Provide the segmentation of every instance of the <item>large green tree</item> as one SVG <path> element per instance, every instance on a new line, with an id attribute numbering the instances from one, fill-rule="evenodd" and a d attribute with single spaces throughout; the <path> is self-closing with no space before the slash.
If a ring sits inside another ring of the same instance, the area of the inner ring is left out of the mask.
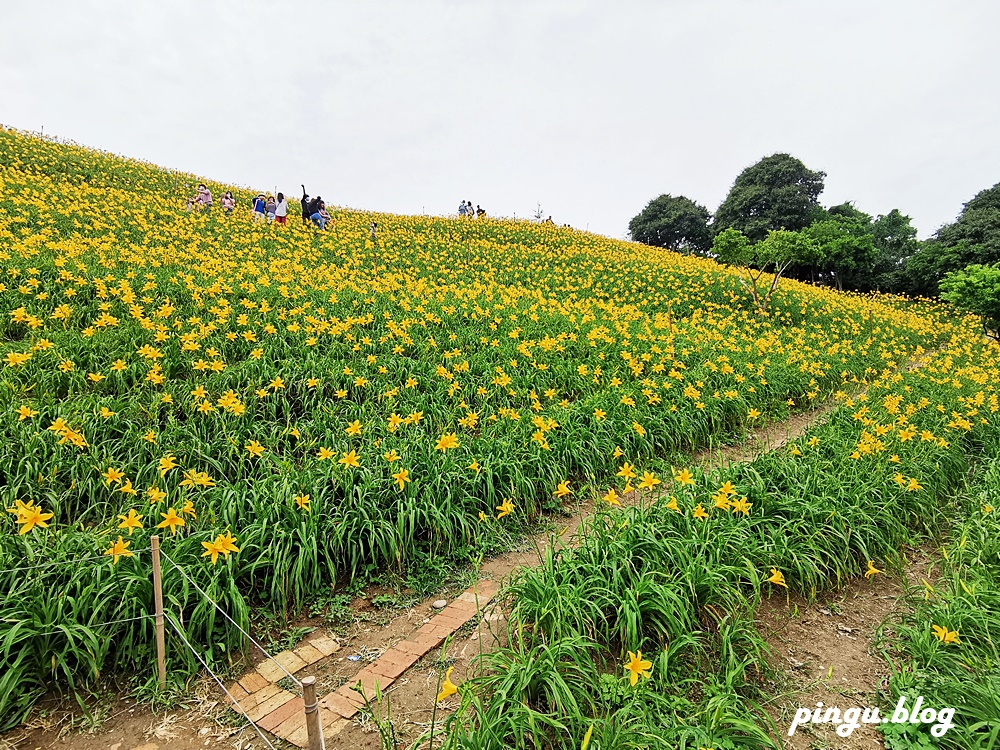
<path id="1" fill-rule="evenodd" d="M 974 264 L 961 270 L 949 272 L 940 282 L 941 296 L 942 298 L 979 317 L 985 335 L 1000 342 L 1000 264 L 989 266 Z"/>
<path id="2" fill-rule="evenodd" d="M 894 209 L 887 214 L 878 216 L 872 223 L 872 233 L 876 256 L 868 285 L 862 284 L 860 288 L 866 291 L 875 290 L 894 292 L 902 291 L 905 286 L 901 276 L 905 261 L 919 251 L 921 244 L 916 238 L 917 230 L 912 224 L 909 216 L 903 215 L 898 209 Z"/>
<path id="3" fill-rule="evenodd" d="M 870 275 L 876 259 L 870 216 L 845 203 L 831 208 L 823 216 L 801 231 L 814 243 L 817 266 L 831 276 L 838 289 L 858 288 L 862 279 Z"/>
<path id="4" fill-rule="evenodd" d="M 773 230 L 760 242 L 752 243 L 740 231 L 730 228 L 717 235 L 713 243 L 712 252 L 721 262 L 739 269 L 739 280 L 742 286 L 749 291 L 758 310 L 762 313 L 766 312 L 771 298 L 777 288 L 783 273 L 792 264 L 804 266 L 814 265 L 820 258 L 817 244 L 803 233 L 784 230 Z"/>
<path id="5" fill-rule="evenodd" d="M 941 228 L 933 240 L 926 243 L 906 262 L 904 275 L 908 291 L 919 294 L 934 295 L 938 293 L 938 285 L 945 274 L 962 269 L 972 264 L 989 265 L 1000 262 L 1000 182 L 991 188 L 982 191 L 964 205 L 963 210 L 956 221 Z"/>
<path id="6" fill-rule="evenodd" d="M 824 187 L 825 172 L 810 170 L 798 159 L 788 154 L 779 153 L 764 158 L 741 173 L 715 215 L 714 230 L 718 233 L 730 228 L 737 229 L 752 242 L 762 241 L 772 230 L 784 229 L 793 231 L 801 229 L 812 223 L 819 208 L 818 197 Z"/>
<path id="7" fill-rule="evenodd" d="M 1000 182 L 991 188 L 982 191 L 964 205 L 963 210 L 956 222 L 941 228 L 937 234 L 938 241 L 947 246 L 953 246 L 964 241 L 970 246 L 980 248 L 979 254 L 1000 256 Z"/>
<path id="8" fill-rule="evenodd" d="M 706 253 L 712 246 L 712 232 L 709 226 L 711 215 L 708 209 L 686 197 L 663 194 L 649 202 L 644 209 L 629 222 L 629 230 L 633 240 L 655 246 L 680 251 Z"/>

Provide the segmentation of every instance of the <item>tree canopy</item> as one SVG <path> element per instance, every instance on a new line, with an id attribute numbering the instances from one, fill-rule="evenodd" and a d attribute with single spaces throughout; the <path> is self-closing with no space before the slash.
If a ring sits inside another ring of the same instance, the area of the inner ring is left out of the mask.
<path id="1" fill-rule="evenodd" d="M 901 274 L 905 261 L 920 249 L 921 243 L 916 239 L 917 229 L 912 226 L 910 217 L 902 214 L 898 209 L 894 209 L 887 214 L 878 216 L 872 223 L 872 234 L 876 255 L 871 274 L 867 284 L 861 284 L 859 288 L 866 290 L 898 291 L 902 285 Z"/>
<path id="2" fill-rule="evenodd" d="M 979 317 L 985 334 L 1000 343 L 1000 264 L 989 266 L 974 264 L 964 269 L 948 273 L 940 283 L 942 298 Z"/>
<path id="3" fill-rule="evenodd" d="M 762 242 L 751 243 L 747 237 L 738 230 L 730 228 L 716 235 L 711 252 L 722 262 L 740 268 L 740 283 L 750 292 L 754 302 L 760 312 L 766 312 L 771 297 L 778 286 L 782 274 L 791 264 L 806 265 L 814 264 L 820 259 L 817 244 L 803 233 L 784 230 L 772 230 Z"/>
<path id="4" fill-rule="evenodd" d="M 738 229 L 752 242 L 762 241 L 772 230 L 784 229 L 792 231 L 800 230 L 812 223 L 819 205 L 818 198 L 824 187 L 825 172 L 810 170 L 798 159 L 788 154 L 778 153 L 764 158 L 741 173 L 716 213 L 714 227 L 717 234 L 729 228 Z"/>
<path id="5" fill-rule="evenodd" d="M 709 226 L 711 215 L 708 209 L 686 197 L 663 194 L 649 202 L 645 208 L 629 222 L 629 229 L 632 239 L 646 244 L 680 251 L 707 252 L 712 245 L 712 232 Z"/>
<path id="6" fill-rule="evenodd" d="M 815 244 L 813 256 L 818 267 L 831 274 L 838 289 L 858 286 L 854 279 L 860 275 L 870 273 L 876 259 L 870 216 L 845 203 L 831 208 L 825 216 L 812 223 L 801 232 Z"/>
<path id="7" fill-rule="evenodd" d="M 988 265 L 1000 262 L 1000 182 L 991 188 L 982 191 L 964 205 L 963 210 L 956 221 L 939 229 L 934 239 L 926 243 L 907 261 L 904 274 L 907 291 L 931 296 L 937 294 L 940 281 L 949 272 L 959 270 L 973 264 Z"/>
<path id="8" fill-rule="evenodd" d="M 824 209 L 817 201 L 824 188 L 825 172 L 809 170 L 802 161 L 784 152 L 768 156 L 742 171 L 713 217 L 707 208 L 686 197 L 664 194 L 650 201 L 628 224 L 633 240 L 674 250 L 705 254 L 740 267 L 752 282 L 755 302 L 764 310 L 773 290 L 759 287 L 760 273 L 775 273 L 774 284 L 783 275 L 817 283 L 835 284 L 837 288 L 934 296 L 939 294 L 939 286 L 947 275 L 974 266 L 989 267 L 1000 264 L 1000 183 L 981 191 L 965 204 L 956 221 L 940 228 L 931 240 L 920 241 L 909 217 L 897 209 L 874 218 L 847 202 Z M 953 278 L 950 296 L 955 297 L 956 282 Z M 983 284 L 985 271 L 975 276 Z"/>
<path id="9" fill-rule="evenodd" d="M 984 256 L 1000 256 L 1000 182 L 991 188 L 982 191 L 964 205 L 962 212 L 955 223 L 942 227 L 937 234 L 937 240 L 946 246 L 954 246 L 962 242 L 966 242 L 969 246 L 981 248 L 976 252 Z"/>

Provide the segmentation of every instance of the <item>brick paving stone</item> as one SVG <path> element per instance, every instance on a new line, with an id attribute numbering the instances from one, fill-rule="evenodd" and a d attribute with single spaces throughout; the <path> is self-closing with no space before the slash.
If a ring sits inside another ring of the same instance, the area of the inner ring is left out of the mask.
<path id="1" fill-rule="evenodd" d="M 469 608 L 476 612 L 486 607 L 491 600 L 491 597 L 477 596 L 470 592 L 466 592 L 470 595 L 468 599 L 461 599 L 454 602 L 455 606 L 460 607 Z"/>
<path id="2" fill-rule="evenodd" d="M 306 730 L 306 717 L 303 709 L 293 714 L 273 730 L 269 730 L 279 738 L 286 739 L 301 729 Z"/>
<path id="3" fill-rule="evenodd" d="M 332 711 L 328 711 L 324 708 L 319 708 L 319 724 L 323 729 L 323 739 L 327 740 L 340 734 L 351 722 Z M 309 731 L 306 727 L 306 718 L 303 712 L 301 725 L 297 726 L 287 722 L 278 727 L 277 731 L 283 733 L 278 735 L 286 742 L 290 742 L 297 747 L 309 747 Z"/>
<path id="4" fill-rule="evenodd" d="M 266 679 L 271 682 L 277 682 L 286 677 L 286 671 L 293 674 L 307 664 L 291 651 L 284 651 L 263 662 L 257 667 L 257 671 Z"/>
<path id="5" fill-rule="evenodd" d="M 499 588 L 498 584 L 496 582 L 489 580 L 484 580 L 479 582 L 468 590 L 476 594 L 477 592 L 481 603 L 484 598 L 491 598 L 498 592 Z"/>
<path id="6" fill-rule="evenodd" d="M 422 633 L 416 632 L 407 640 L 416 645 L 421 656 L 425 654 L 429 651 L 439 646 L 444 642 L 445 636 L 434 633 Z"/>
<path id="7" fill-rule="evenodd" d="M 242 703 L 245 699 L 249 697 L 250 693 L 237 682 L 234 682 L 226 687 L 227 692 L 231 695 L 233 699 L 240 703 Z"/>
<path id="8" fill-rule="evenodd" d="M 256 671 L 251 671 L 243 676 L 239 681 L 240 686 L 248 693 L 252 694 L 260 690 L 268 685 L 270 682 Z"/>
<path id="9" fill-rule="evenodd" d="M 272 683 L 276 682 L 286 676 L 279 666 L 270 660 L 266 660 L 257 666 L 256 670 L 267 682 Z"/>
<path id="10" fill-rule="evenodd" d="M 306 642 L 304 642 L 294 649 L 294 653 L 307 665 L 311 665 L 326 656 L 318 649 Z"/>
<path id="11" fill-rule="evenodd" d="M 393 648 L 398 650 L 406 654 L 412 655 L 418 658 L 418 659 L 426 653 L 422 646 L 411 640 L 403 640 L 396 644 Z"/>
<path id="12" fill-rule="evenodd" d="M 272 733 L 281 736 L 275 729 L 284 722 L 295 715 L 296 713 L 304 715 L 304 703 L 301 697 L 296 697 L 286 702 L 262 718 L 257 722 L 261 727 Z"/>
<path id="13" fill-rule="evenodd" d="M 287 742 L 299 748 L 308 748 L 308 731 L 306 725 L 304 725 L 294 732 L 282 738 Z M 324 741 L 327 736 L 324 730 Z"/>
<path id="14" fill-rule="evenodd" d="M 296 697 L 289 691 L 279 690 L 279 692 L 247 712 L 248 718 L 252 721 L 257 722 L 265 716 Z"/>
<path id="15" fill-rule="evenodd" d="M 321 710 L 325 709 L 346 719 L 350 719 L 357 713 L 358 707 L 337 693 L 331 693 L 319 700 Z"/>
<path id="16" fill-rule="evenodd" d="M 430 624 L 440 627 L 448 628 L 450 632 L 454 632 L 468 621 L 469 617 L 460 616 L 453 612 L 443 612 L 443 613 L 431 619 Z"/>
<path id="17" fill-rule="evenodd" d="M 352 723 L 348 720 L 343 718 L 330 712 L 320 709 L 321 721 L 321 725 L 325 742 L 328 743 L 334 737 L 340 734 L 345 728 Z M 283 738 L 288 742 L 300 748 L 308 748 L 308 736 L 305 724 L 303 726 L 290 734 Z M 327 744 L 328 750 L 332 750 L 332 745 Z"/>
<path id="18" fill-rule="evenodd" d="M 306 665 L 306 662 L 293 651 L 283 651 L 273 657 L 274 661 L 280 664 L 289 672 L 293 674 Z"/>
<path id="19" fill-rule="evenodd" d="M 393 680 L 397 678 L 418 660 L 420 656 L 394 648 L 387 651 L 371 665 L 373 671 L 382 676 Z"/>
<path id="20" fill-rule="evenodd" d="M 420 642 L 420 638 L 432 637 L 437 638 L 437 645 L 444 641 L 444 639 L 455 630 L 448 624 L 439 623 L 432 619 L 429 623 L 425 624 L 414 633 L 413 641 Z"/>
<path id="21" fill-rule="evenodd" d="M 272 683 L 266 683 L 264 687 L 248 696 L 248 697 L 239 703 L 246 710 L 253 708 L 268 700 L 282 691 L 278 686 Z"/>
<path id="22" fill-rule="evenodd" d="M 461 603 L 453 603 L 448 605 L 435 615 L 438 617 L 451 617 L 455 618 L 462 617 L 468 617 L 468 613 L 475 613 L 475 606 L 468 603 L 463 602 Z"/>
<path id="23" fill-rule="evenodd" d="M 476 605 L 477 601 L 477 595 L 472 591 L 466 591 L 456 597 L 455 602 L 464 602 Z M 480 595 L 479 600 L 481 601 L 482 597 Z"/>
<path id="24" fill-rule="evenodd" d="M 339 643 L 334 639 L 327 636 L 321 636 L 307 640 L 307 642 L 313 647 L 320 651 L 324 656 L 328 656 L 340 649 Z"/>
<path id="25" fill-rule="evenodd" d="M 328 740 L 341 732 L 350 722 L 339 715 L 320 707 L 319 712 L 320 723 L 325 740 Z M 308 748 L 308 732 L 303 714 L 302 725 L 295 728 L 289 725 L 287 733 L 279 735 L 284 740 L 300 748 Z M 285 724 L 278 728 L 279 733 L 285 731 Z"/>
<path id="26" fill-rule="evenodd" d="M 326 723 L 323 724 L 324 737 L 332 737 L 340 734 L 345 728 L 351 724 L 349 720 L 342 718 L 338 718 L 328 724 Z"/>
<path id="27" fill-rule="evenodd" d="M 335 691 L 340 698 L 357 709 L 359 709 L 365 705 L 364 701 L 361 697 L 360 694 L 350 688 L 349 685 L 343 685 Z"/>
<path id="28" fill-rule="evenodd" d="M 370 665 L 354 675 L 349 684 L 354 685 L 360 681 L 365 694 L 371 701 L 374 697 L 376 680 L 378 682 L 379 688 L 383 691 L 393 683 L 394 679 L 379 675 Z"/>
<path id="29" fill-rule="evenodd" d="M 474 603 L 466 602 L 461 602 L 457 604 L 449 605 L 439 614 L 453 618 L 460 619 L 464 622 L 477 615 L 478 609 Z"/>

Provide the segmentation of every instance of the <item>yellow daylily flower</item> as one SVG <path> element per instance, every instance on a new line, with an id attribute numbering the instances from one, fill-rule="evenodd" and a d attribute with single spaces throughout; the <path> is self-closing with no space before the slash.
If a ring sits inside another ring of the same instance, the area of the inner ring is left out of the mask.
<path id="1" fill-rule="evenodd" d="M 648 680 L 651 676 L 652 662 L 642 659 L 642 651 L 634 652 L 628 651 L 628 662 L 625 666 L 625 670 L 629 673 L 629 677 L 630 685 L 634 687 L 637 683 L 640 676 Z"/>
<path id="2" fill-rule="evenodd" d="M 120 557 L 125 556 L 133 557 L 133 553 L 128 548 L 131 542 L 129 541 L 123 541 L 122 536 L 119 536 L 116 542 L 113 543 L 109 549 L 104 552 L 104 555 L 111 556 L 113 565 L 117 564 Z"/>

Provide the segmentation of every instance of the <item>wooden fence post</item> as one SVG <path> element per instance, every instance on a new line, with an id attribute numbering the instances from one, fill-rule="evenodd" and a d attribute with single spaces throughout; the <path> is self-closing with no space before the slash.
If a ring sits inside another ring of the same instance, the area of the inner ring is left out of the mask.
<path id="1" fill-rule="evenodd" d="M 316 679 L 312 675 L 302 678 L 303 697 L 308 741 L 308 750 L 326 750 L 319 717 L 315 683 Z"/>
<path id="2" fill-rule="evenodd" d="M 165 647 L 164 620 L 159 545 L 159 536 L 154 534 L 151 538 L 151 552 L 153 579 L 155 614 L 155 628 L 157 655 L 158 680 L 160 689 L 166 688 Z"/>

